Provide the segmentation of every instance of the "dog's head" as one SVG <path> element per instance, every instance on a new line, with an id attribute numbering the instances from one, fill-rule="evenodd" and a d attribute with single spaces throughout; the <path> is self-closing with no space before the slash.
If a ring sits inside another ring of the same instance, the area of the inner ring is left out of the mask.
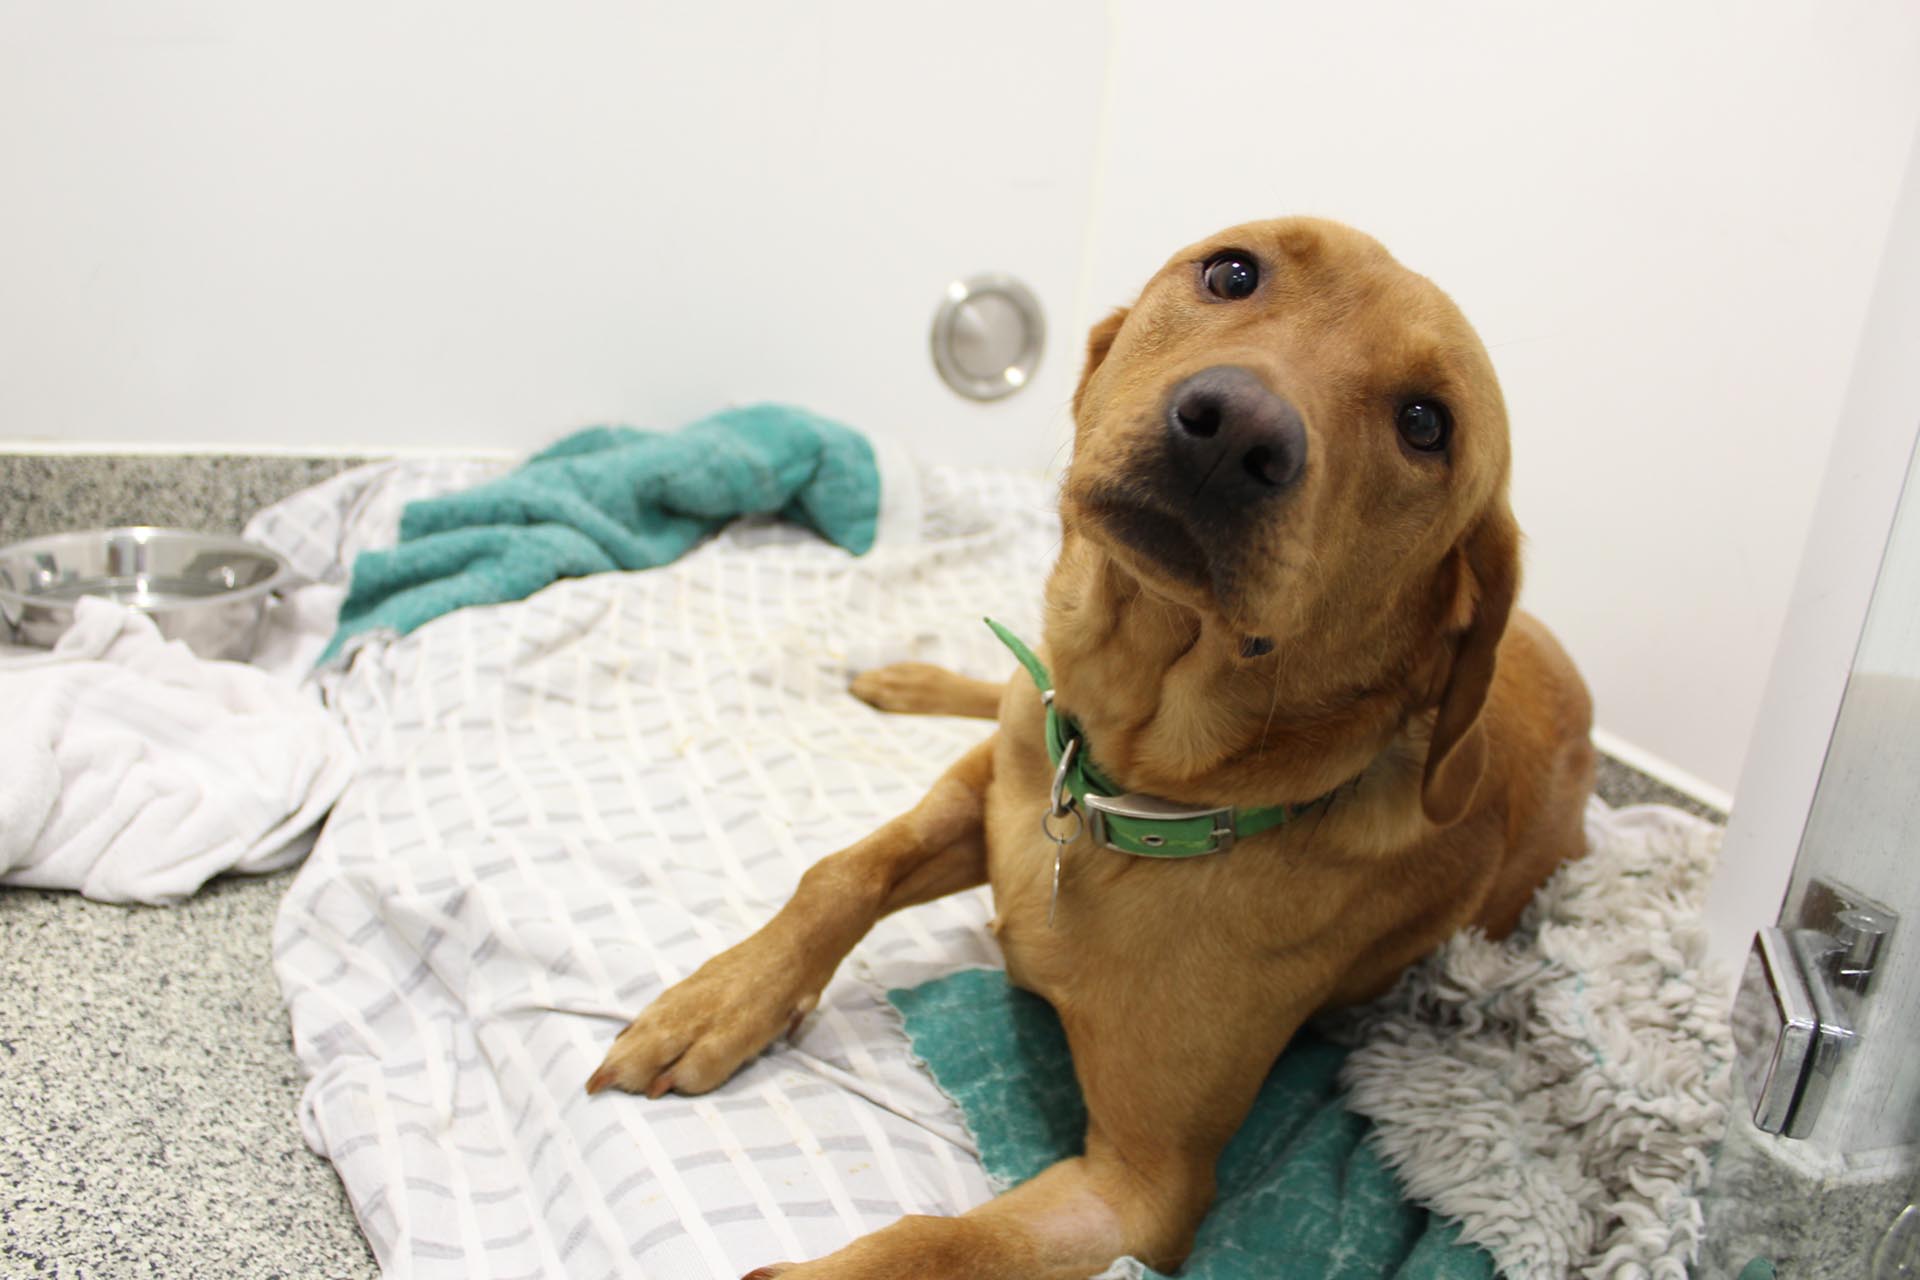
<path id="1" fill-rule="evenodd" d="M 1149 282 L 1134 305 L 1095 325 L 1075 401 L 1076 437 L 1061 509 L 1070 528 L 1099 544 L 1148 590 L 1217 622 L 1253 661 L 1273 649 L 1309 653 L 1367 681 L 1403 681 L 1412 707 L 1438 707 L 1421 795 L 1428 817 L 1446 823 L 1465 811 L 1481 772 L 1485 745 L 1476 725 L 1518 582 L 1518 535 L 1507 504 L 1508 436 L 1504 405 L 1489 359 L 1471 326 L 1437 286 L 1396 262 L 1378 242 L 1342 225 L 1311 219 L 1286 219 L 1234 227 L 1180 252 Z"/>

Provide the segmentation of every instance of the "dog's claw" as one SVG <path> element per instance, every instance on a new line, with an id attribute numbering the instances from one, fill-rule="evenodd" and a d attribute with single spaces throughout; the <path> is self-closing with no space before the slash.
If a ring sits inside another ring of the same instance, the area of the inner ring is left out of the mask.
<path id="1" fill-rule="evenodd" d="M 783 1263 L 758 1268 L 744 1276 L 741 1280 L 772 1280 L 788 1269 L 788 1264 Z"/>

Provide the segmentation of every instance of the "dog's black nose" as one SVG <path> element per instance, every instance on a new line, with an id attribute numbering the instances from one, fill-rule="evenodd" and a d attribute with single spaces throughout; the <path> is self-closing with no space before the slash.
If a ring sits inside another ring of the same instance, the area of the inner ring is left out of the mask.
<path id="1" fill-rule="evenodd" d="M 1216 366 L 1191 375 L 1176 386 L 1169 397 L 1166 419 L 1170 450 L 1176 470 L 1175 482 L 1188 496 L 1253 501 L 1285 492 L 1300 475 L 1306 459 L 1307 437 L 1301 414 L 1288 399 L 1270 390 L 1251 370 L 1236 366 Z"/>

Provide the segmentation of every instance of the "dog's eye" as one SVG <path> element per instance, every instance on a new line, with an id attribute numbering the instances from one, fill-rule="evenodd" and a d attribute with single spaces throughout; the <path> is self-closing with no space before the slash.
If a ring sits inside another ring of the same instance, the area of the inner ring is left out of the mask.
<path id="1" fill-rule="evenodd" d="M 1423 452 L 1436 452 L 1446 447 L 1451 431 L 1451 416 L 1445 406 L 1437 401 L 1419 400 L 1402 405 L 1397 414 L 1397 428 L 1410 447 Z"/>
<path id="2" fill-rule="evenodd" d="M 1259 269 L 1252 257 L 1240 251 L 1228 251 L 1217 255 L 1205 263 L 1203 270 L 1203 280 L 1209 292 L 1222 299 L 1230 301 L 1244 299 L 1253 293 L 1259 282 Z"/>

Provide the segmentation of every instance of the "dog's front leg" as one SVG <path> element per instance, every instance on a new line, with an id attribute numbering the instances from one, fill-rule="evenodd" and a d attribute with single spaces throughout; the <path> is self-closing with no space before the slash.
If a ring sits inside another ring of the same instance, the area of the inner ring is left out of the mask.
<path id="1" fill-rule="evenodd" d="M 712 1090 L 812 1010 L 839 963 L 877 921 L 893 911 L 985 882 L 984 799 L 993 766 L 991 737 L 954 764 L 916 807 L 857 843 L 807 869 L 792 899 L 759 932 L 714 958 L 660 996 L 622 1032 L 586 1086 L 591 1094 L 612 1087 L 658 1097 L 671 1090 L 694 1095 Z"/>
<path id="2" fill-rule="evenodd" d="M 1122 1255 L 1175 1259 L 1159 1264 L 1170 1269 L 1184 1253 L 1211 1197 L 1212 1173 L 1184 1160 L 1179 1167 L 1154 1165 L 1137 1173 L 1115 1157 L 1090 1155 L 1063 1161 L 992 1201 L 958 1217 L 909 1216 L 830 1255 L 806 1264 L 778 1264 L 754 1270 L 744 1280 L 1021 1280 L 1088 1280 Z"/>
<path id="3" fill-rule="evenodd" d="M 1250 1107 L 1281 1046 L 1318 1000 L 1248 978 L 1202 992 L 1136 974 L 1131 983 L 1096 984 L 1086 1001 L 1061 1013 L 1090 1115 L 1084 1155 L 1062 1161 L 995 1199 L 954 1218 L 910 1216 L 812 1263 L 772 1265 L 750 1274 L 758 1280 L 1071 1280 L 1086 1280 L 1125 1254 L 1167 1272 L 1183 1263 L 1215 1192 L 1215 1162 Z M 1147 962 L 1146 974 L 1177 972 Z"/>

